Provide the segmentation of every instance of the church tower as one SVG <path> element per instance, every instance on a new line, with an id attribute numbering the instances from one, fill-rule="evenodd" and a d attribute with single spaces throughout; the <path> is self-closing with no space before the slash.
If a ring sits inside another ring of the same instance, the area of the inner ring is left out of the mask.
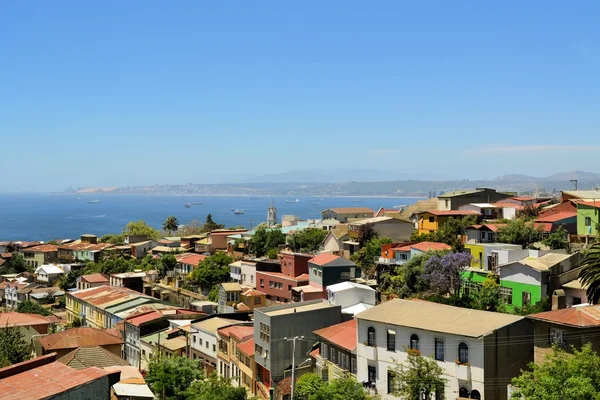
<path id="1" fill-rule="evenodd" d="M 269 227 L 273 227 L 277 225 L 277 210 L 274 205 L 273 199 L 271 199 L 271 205 L 268 209 L 267 224 Z"/>

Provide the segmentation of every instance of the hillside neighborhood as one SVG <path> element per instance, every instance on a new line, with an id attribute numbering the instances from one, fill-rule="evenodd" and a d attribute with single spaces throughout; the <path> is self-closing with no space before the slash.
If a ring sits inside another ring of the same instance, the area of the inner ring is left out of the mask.
<path id="1" fill-rule="evenodd" d="M 252 229 L 222 226 L 209 214 L 201 225 L 183 227 L 170 215 L 160 232 L 141 221 L 129 222 L 122 231 L 100 237 L 82 232 L 79 238 L 60 238 L 50 241 L 0 241 L 0 399 L 17 399 L 317 399 L 527 399 L 540 388 L 559 391 L 570 389 L 540 382 L 540 374 L 576 359 L 600 366 L 600 305 L 600 190 L 566 190 L 553 195 L 522 194 L 485 187 L 445 193 L 399 208 L 335 207 L 322 210 L 320 218 L 304 220 L 294 215 L 279 216 L 274 202 L 265 211 L 265 221 Z M 596 390 L 588 381 L 572 385 L 585 393 Z M 574 368 L 573 376 L 598 373 Z"/>

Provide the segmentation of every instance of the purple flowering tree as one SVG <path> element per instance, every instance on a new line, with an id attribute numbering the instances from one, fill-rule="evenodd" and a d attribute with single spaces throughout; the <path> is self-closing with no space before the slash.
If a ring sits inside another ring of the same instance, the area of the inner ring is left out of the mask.
<path id="1" fill-rule="evenodd" d="M 440 295 L 451 294 L 457 294 L 461 286 L 461 275 L 464 270 L 469 267 L 471 259 L 471 254 L 467 253 L 458 252 L 456 253 L 449 253 L 441 257 L 436 255 L 429 258 L 424 266 L 424 278 L 429 281 L 431 288 L 437 291 Z"/>

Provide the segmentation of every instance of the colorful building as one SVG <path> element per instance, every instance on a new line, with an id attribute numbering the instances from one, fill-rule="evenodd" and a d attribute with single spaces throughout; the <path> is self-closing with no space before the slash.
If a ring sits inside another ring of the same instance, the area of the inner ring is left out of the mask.
<path id="1" fill-rule="evenodd" d="M 486 271 L 492 271 L 496 265 L 497 266 L 501 264 L 501 262 L 498 258 L 497 251 L 502 250 L 523 250 L 521 245 L 508 244 L 502 243 L 466 243 L 464 246 L 466 251 L 470 252 L 472 257 L 470 266 L 473 268 L 480 269 Z M 518 258 L 523 257 L 525 253 Z"/>
<path id="2" fill-rule="evenodd" d="M 594 200 L 590 201 L 576 201 L 577 211 L 577 232 L 578 236 L 587 237 L 596 237 L 598 234 L 598 227 L 600 224 L 600 199 L 597 201 Z"/>
<path id="3" fill-rule="evenodd" d="M 461 218 L 471 216 L 476 216 L 478 217 L 482 214 L 468 210 L 463 211 L 461 210 L 432 210 L 428 211 L 424 211 L 417 214 L 417 225 L 418 233 L 421 234 L 433 233 L 439 229 L 448 221 L 455 218 Z"/>

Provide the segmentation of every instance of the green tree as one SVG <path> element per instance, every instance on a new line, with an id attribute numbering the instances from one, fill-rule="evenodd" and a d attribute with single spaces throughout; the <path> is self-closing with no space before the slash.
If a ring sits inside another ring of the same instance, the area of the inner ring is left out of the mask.
<path id="1" fill-rule="evenodd" d="M 588 249 L 580 263 L 582 267 L 579 277 L 583 285 L 588 287 L 587 292 L 588 301 L 593 304 L 598 304 L 600 301 L 600 242 L 594 242 Z"/>
<path id="2" fill-rule="evenodd" d="M 217 224 L 213 219 L 211 214 L 209 213 L 206 218 L 203 228 L 204 232 L 210 232 L 214 230 L 221 229 L 223 229 L 225 226 L 221 224 Z"/>
<path id="3" fill-rule="evenodd" d="M 461 218 L 453 218 L 449 219 L 436 231 L 431 233 L 419 234 L 416 230 L 411 237 L 411 242 L 415 243 L 427 241 L 434 242 L 445 243 L 452 247 L 454 252 L 459 252 L 463 250 L 463 246 L 460 237 L 465 234 L 465 229 L 477 222 L 477 216 L 468 216 Z"/>
<path id="4" fill-rule="evenodd" d="M 364 244 L 365 245 L 352 255 L 351 258 L 363 272 L 366 276 L 374 276 L 376 265 L 375 259 L 381 255 L 381 247 L 385 244 L 393 243 L 391 239 L 386 237 L 375 237 Z"/>
<path id="5" fill-rule="evenodd" d="M 11 364 L 15 364 L 29 359 L 30 355 L 30 352 L 28 348 L 28 344 L 26 343 L 19 327 L 10 327 L 8 325 L 0 329 L 0 360 L 1 358 L 5 364 L 7 360 Z"/>
<path id="6" fill-rule="evenodd" d="M 325 389 L 316 393 L 314 397 L 311 397 L 311 400 L 367 400 L 371 398 L 365 391 L 360 383 L 357 382 L 354 378 L 348 377 L 342 377 L 329 382 Z"/>
<path id="7" fill-rule="evenodd" d="M 167 217 L 167 218 L 163 224 L 163 229 L 169 233 L 169 235 L 178 230 L 179 223 L 176 217 L 171 215 Z"/>
<path id="8" fill-rule="evenodd" d="M 552 233 L 546 238 L 541 242 L 546 246 L 553 250 L 562 249 L 569 249 L 569 244 L 568 233 L 562 224 L 556 231 Z"/>
<path id="9" fill-rule="evenodd" d="M 217 284 L 228 281 L 229 275 L 229 269 L 228 265 L 234 260 L 223 253 L 217 253 L 214 255 L 208 257 L 201 261 L 198 265 L 188 276 L 188 280 L 192 283 L 201 287 L 204 292 L 211 290 Z"/>
<path id="10" fill-rule="evenodd" d="M 210 291 L 208 295 L 208 297 L 209 301 L 216 302 L 218 302 L 219 296 L 219 284 L 215 284 Z"/>
<path id="11" fill-rule="evenodd" d="M 8 262 L 9 270 L 15 273 L 30 272 L 34 272 L 32 267 L 26 264 L 23 254 L 16 252 L 12 252 L 12 256 Z"/>
<path id="12" fill-rule="evenodd" d="M 160 258 L 160 262 L 159 273 L 160 278 L 166 276 L 167 271 L 173 271 L 177 265 L 177 261 L 176 257 L 170 254 L 166 254 L 168 255 L 164 255 Z"/>
<path id="13" fill-rule="evenodd" d="M 318 250 L 321 246 L 328 232 L 326 230 L 313 228 L 308 228 L 310 229 L 301 230 L 287 236 L 286 244 L 293 250 L 299 252 L 313 252 Z"/>
<path id="14" fill-rule="evenodd" d="M 230 382 L 230 380 L 220 377 L 213 373 L 207 379 L 194 381 L 186 392 L 187 399 L 192 400 L 212 400 L 216 399 L 223 400 L 247 400 L 247 390 L 243 387 L 233 387 Z"/>
<path id="15" fill-rule="evenodd" d="M 20 303 L 17 308 L 17 312 L 21 313 L 38 314 L 43 316 L 47 316 L 51 314 L 48 310 L 39 304 L 31 301 L 27 300 Z"/>
<path id="16" fill-rule="evenodd" d="M 200 362 L 183 357 L 169 357 L 158 355 L 150 357 L 148 372 L 145 378 L 146 382 L 157 398 L 168 400 L 183 400 L 187 399 L 187 391 L 195 380 L 202 379 L 203 373 Z"/>
<path id="17" fill-rule="evenodd" d="M 401 364 L 397 364 L 394 370 L 394 376 L 392 386 L 394 394 L 400 396 L 406 400 L 434 399 L 436 391 L 440 391 L 443 393 L 446 381 L 443 377 L 443 370 L 434 359 L 422 356 L 418 351 L 407 349 L 408 356 L 405 362 Z"/>
<path id="18" fill-rule="evenodd" d="M 531 363 L 528 371 L 522 371 L 521 375 L 512 380 L 512 385 L 518 388 L 512 395 L 511 399 L 544 400 L 561 400 L 565 399 L 594 400 L 600 399 L 600 358 L 592 349 L 591 343 L 587 343 L 579 350 L 573 348 L 573 356 L 555 346 L 552 353 L 548 355 L 542 364 Z"/>
<path id="19" fill-rule="evenodd" d="M 147 236 L 150 240 L 159 240 L 162 236 L 159 231 L 146 224 L 146 222 L 142 220 L 134 221 L 128 223 L 123 230 L 123 235 L 143 235 Z"/>
<path id="20" fill-rule="evenodd" d="M 99 242 L 104 243 L 108 243 L 117 245 L 121 245 L 124 244 L 125 239 L 125 235 L 123 234 L 107 234 L 102 236 L 99 240 Z"/>
<path id="21" fill-rule="evenodd" d="M 364 224 L 359 226 L 358 233 L 358 238 L 359 248 L 363 247 L 369 242 L 374 239 L 378 238 L 378 234 L 375 230 L 373 224 Z"/>
<path id="22" fill-rule="evenodd" d="M 299 400 L 309 400 L 310 396 L 314 396 L 315 394 L 324 390 L 326 384 L 320 376 L 314 373 L 306 373 L 297 379 L 295 386 L 295 397 Z"/>
<path id="23" fill-rule="evenodd" d="M 382 290 L 388 294 L 394 294 L 401 298 L 405 298 L 424 293 L 430 290 L 430 284 L 424 277 L 424 266 L 428 259 L 434 255 L 439 255 L 444 253 L 431 251 L 426 253 L 413 256 L 411 259 L 396 268 L 393 274 L 384 274 L 382 277 Z"/>
<path id="24" fill-rule="evenodd" d="M 274 249 L 278 249 L 279 246 L 285 244 L 286 240 L 285 235 L 278 229 L 267 229 L 263 226 L 260 226 L 250 240 L 250 251 L 257 257 L 262 257 L 268 254 L 269 250 Z"/>
<path id="25" fill-rule="evenodd" d="M 523 246 L 523 248 L 529 248 L 534 243 L 540 240 L 542 235 L 542 227 L 535 227 L 533 222 L 529 222 L 521 218 L 518 218 L 513 220 L 509 220 L 506 225 L 500 228 L 497 233 L 497 241 L 501 243 L 518 244 Z"/>
<path id="26" fill-rule="evenodd" d="M 487 311 L 498 311 L 501 305 L 500 286 L 495 275 L 489 273 L 477 293 L 472 296 L 474 308 Z"/>
<path id="27" fill-rule="evenodd" d="M 67 290 L 76 286 L 77 278 L 83 275 L 85 269 L 77 269 L 73 268 L 66 274 L 62 276 L 59 280 L 59 287 L 64 290 Z"/>

